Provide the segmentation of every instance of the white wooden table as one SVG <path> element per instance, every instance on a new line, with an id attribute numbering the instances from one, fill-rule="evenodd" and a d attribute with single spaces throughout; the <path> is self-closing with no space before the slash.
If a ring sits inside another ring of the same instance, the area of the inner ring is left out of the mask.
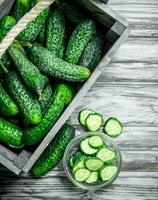
<path id="1" fill-rule="evenodd" d="M 78 109 L 73 113 L 74 123 L 79 130 L 80 128 L 77 121 L 77 114 L 80 109 L 84 107 L 90 107 L 105 115 L 105 118 L 112 116 L 118 117 L 124 124 L 124 134 L 114 140 L 119 144 L 123 158 L 123 164 L 121 172 L 118 179 L 107 189 L 95 192 L 91 195 L 90 199 L 95 200 L 158 200 L 158 0 L 110 0 L 109 6 L 117 11 L 129 21 L 131 28 L 131 32 L 129 38 L 121 47 L 114 57 L 112 62 L 108 67 L 83 100 Z M 61 166 L 55 169 L 41 179 L 34 179 L 29 175 L 23 174 L 18 178 L 2 166 L 0 168 L 0 200 L 78 200 L 83 197 L 84 191 L 76 189 L 65 176 Z"/>

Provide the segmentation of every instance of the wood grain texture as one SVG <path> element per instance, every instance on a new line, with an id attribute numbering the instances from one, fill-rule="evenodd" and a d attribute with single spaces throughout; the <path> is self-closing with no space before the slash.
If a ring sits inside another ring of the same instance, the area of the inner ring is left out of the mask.
<path id="1" fill-rule="evenodd" d="M 77 121 L 77 114 L 80 109 L 86 107 L 90 107 L 102 113 L 106 119 L 110 116 L 116 116 L 125 124 L 124 133 L 119 137 L 114 139 L 119 146 L 122 153 L 123 161 L 121 173 L 113 185 L 108 188 L 92 193 L 85 199 L 98 200 L 158 200 L 158 94 L 157 90 L 158 86 L 158 0 L 110 0 L 108 5 L 126 18 L 130 22 L 131 32 L 128 39 L 121 47 L 114 57 L 111 63 L 104 71 L 101 76 L 88 93 L 77 109 L 73 113 L 72 118 L 76 128 L 82 132 L 84 130 L 79 125 Z M 46 200 L 79 200 L 84 196 L 85 192 L 76 188 L 66 177 L 61 164 L 48 174 L 40 179 L 35 179 L 28 175 L 23 174 L 18 178 L 4 167 L 0 167 L 0 199 L 3 200 Z"/>

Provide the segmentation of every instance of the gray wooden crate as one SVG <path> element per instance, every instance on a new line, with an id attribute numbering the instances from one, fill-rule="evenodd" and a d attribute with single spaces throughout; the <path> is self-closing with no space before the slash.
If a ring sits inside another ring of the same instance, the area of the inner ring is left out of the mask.
<path id="1" fill-rule="evenodd" d="M 12 150 L 0 144 L 0 163 L 1 163 L 13 172 L 18 175 L 22 172 L 28 172 L 44 150 L 49 144 L 58 131 L 78 105 L 81 100 L 88 91 L 93 84 L 105 69 L 112 57 L 115 52 L 127 37 L 129 31 L 128 24 L 125 19 L 118 15 L 106 5 L 98 0 L 75 0 L 92 13 L 92 16 L 96 18 L 101 25 L 105 31 L 104 40 L 105 38 L 105 54 L 104 56 L 94 71 L 89 79 L 83 85 L 71 103 L 63 113 L 51 130 L 44 139 L 35 150 L 33 153 L 25 149 L 18 153 L 16 153 Z M 7 14 L 12 5 L 14 1 L 9 0 L 5 0 L 0 6 L 0 14 L 3 15 Z"/>

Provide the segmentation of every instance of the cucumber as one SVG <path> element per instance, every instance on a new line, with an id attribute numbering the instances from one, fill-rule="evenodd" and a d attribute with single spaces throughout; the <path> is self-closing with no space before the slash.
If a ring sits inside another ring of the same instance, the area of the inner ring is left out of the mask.
<path id="1" fill-rule="evenodd" d="M 58 10 L 51 10 L 50 14 L 48 18 L 47 29 L 46 46 L 52 53 L 58 57 L 59 57 L 60 49 L 62 47 L 62 43 L 64 38 L 65 32 L 65 22 L 64 17 L 60 9 L 56 9 Z"/>
<path id="2" fill-rule="evenodd" d="M 89 114 L 94 113 L 96 112 L 90 109 L 84 109 L 80 111 L 79 114 L 79 118 L 78 116 L 79 122 L 80 124 L 84 126 L 86 125 L 86 118 L 87 118 Z"/>
<path id="3" fill-rule="evenodd" d="M 66 62 L 52 54 L 51 51 L 48 50 L 40 45 L 36 43 L 37 44 L 33 44 L 32 47 L 29 48 L 28 53 L 29 57 L 34 64 L 43 72 L 49 75 L 72 82 L 80 82 L 84 81 L 88 79 L 91 73 L 90 72 L 87 68 L 80 66 L 74 65 Z"/>
<path id="4" fill-rule="evenodd" d="M 77 151 L 72 157 L 71 155 L 71 159 L 70 157 L 71 161 L 70 166 L 72 167 L 78 163 L 80 161 L 85 159 L 86 158 L 87 158 L 83 153 L 79 151 L 80 152 Z"/>
<path id="5" fill-rule="evenodd" d="M 85 164 L 86 168 L 90 170 L 91 171 L 97 171 L 101 168 L 103 167 L 104 163 L 103 161 L 99 159 L 94 157 L 95 158 L 88 158 L 85 162 Z"/>
<path id="6" fill-rule="evenodd" d="M 65 60 L 70 63 L 77 64 L 82 53 L 85 47 L 93 35 L 95 34 L 96 30 L 96 25 L 94 21 L 90 19 L 88 19 L 79 23 L 73 32 L 68 43 L 67 49 L 66 52 Z"/>
<path id="7" fill-rule="evenodd" d="M 89 137 L 87 138 L 82 141 L 81 140 L 80 147 L 81 151 L 87 155 L 91 155 L 95 154 L 98 150 L 94 148 L 92 148 L 89 144 Z"/>
<path id="8" fill-rule="evenodd" d="M 72 171 L 74 175 L 77 170 L 85 167 L 84 160 L 82 160 L 77 163 L 76 164 L 73 168 L 73 170 Z"/>
<path id="9" fill-rule="evenodd" d="M 17 40 L 21 41 L 32 42 L 36 39 L 40 32 L 47 18 L 49 12 L 49 8 L 47 8 L 42 11 L 41 12 L 36 18 L 29 23 L 27 25 L 25 29 L 17 36 Z"/>
<path id="10" fill-rule="evenodd" d="M 47 109 L 43 115 L 42 119 L 40 124 L 32 128 L 30 128 L 26 129 L 23 139 L 24 143 L 29 146 L 33 145 L 41 141 L 49 131 L 51 128 L 53 126 L 60 116 L 66 105 L 70 103 L 70 99 L 72 99 L 73 94 L 71 87 L 65 84 L 60 83 L 56 88 L 53 96 L 52 101 Z"/>
<path id="11" fill-rule="evenodd" d="M 5 81 L 6 86 L 10 94 L 19 107 L 19 108 L 21 112 L 28 121 L 32 124 L 37 124 L 41 121 L 42 115 L 40 106 L 38 101 L 34 99 L 30 93 L 27 89 L 23 84 L 18 74 L 14 71 L 11 71 L 6 74 Z"/>
<path id="12" fill-rule="evenodd" d="M 115 177 L 115 175 L 117 172 L 117 167 L 115 166 L 106 166 L 101 170 L 100 175 L 102 181 L 109 181 L 114 175 Z"/>
<path id="13" fill-rule="evenodd" d="M 31 8 L 30 0 L 16 0 L 15 2 L 15 6 L 14 4 L 12 15 L 17 21 L 27 13 Z"/>
<path id="14" fill-rule="evenodd" d="M 89 143 L 91 147 L 95 148 L 99 148 L 104 145 L 104 142 L 100 136 L 94 135 L 96 136 L 91 136 L 89 139 Z"/>
<path id="15" fill-rule="evenodd" d="M 84 182 L 90 175 L 91 171 L 90 173 L 90 170 L 84 168 L 80 168 L 82 169 L 79 169 L 76 171 L 74 176 L 76 181 L 80 182 Z"/>
<path id="16" fill-rule="evenodd" d="M 44 89 L 42 92 L 41 97 L 40 95 L 39 101 L 42 111 L 46 110 L 46 109 L 49 105 L 51 101 L 52 95 L 53 97 L 53 92 L 51 84 L 49 83 Z"/>
<path id="17" fill-rule="evenodd" d="M 60 129 L 60 130 L 52 141 L 46 149 L 41 156 L 37 161 L 31 170 L 33 175 L 37 177 L 41 176 L 47 173 L 58 164 L 62 157 L 64 153 L 65 149 L 69 143 L 75 136 L 75 130 L 73 126 L 66 124 Z"/>
<path id="18" fill-rule="evenodd" d="M 26 54 L 24 54 L 24 49 L 22 49 L 22 47 L 18 45 L 11 45 L 8 51 L 11 57 L 11 58 L 20 74 L 24 82 L 28 88 L 40 96 L 43 90 L 46 83 L 44 76 L 45 75 L 42 75 L 37 67 L 27 58 Z"/>
<path id="19" fill-rule="evenodd" d="M 88 43 L 85 48 L 79 60 L 78 64 L 82 66 L 86 66 L 88 68 L 92 71 L 93 71 L 99 62 L 100 61 L 103 47 L 103 37 L 101 33 L 97 33 L 99 34 L 94 35 Z"/>
<path id="20" fill-rule="evenodd" d="M 104 162 L 107 162 L 112 160 L 115 159 L 116 156 L 114 152 L 106 148 L 103 148 L 99 150 L 96 156 L 98 158 Z"/>
<path id="21" fill-rule="evenodd" d="M 37 39 L 39 43 L 43 45 L 44 46 L 45 46 L 46 40 L 46 23 L 45 23 L 42 28 L 39 34 Z"/>
<path id="22" fill-rule="evenodd" d="M 119 120 L 115 118 L 109 118 L 105 123 L 104 127 L 103 129 L 106 134 L 112 137 L 115 137 L 119 135 L 123 132 L 123 126 Z"/>
<path id="23" fill-rule="evenodd" d="M 66 41 L 67 40 L 63 39 L 61 46 L 58 52 L 58 56 L 60 59 L 64 59 L 65 55 L 66 45 Z"/>
<path id="24" fill-rule="evenodd" d="M 74 2 L 72 1 L 59 1 L 59 6 L 61 6 L 61 9 L 62 7 L 64 13 L 68 20 L 69 20 L 75 25 L 77 24 L 86 18 L 86 16 L 84 12 L 83 11 L 83 7 L 82 7 Z"/>
<path id="25" fill-rule="evenodd" d="M 88 184 L 90 184 L 98 182 L 99 178 L 98 172 L 94 171 L 90 173 L 90 176 L 84 181 Z"/>
<path id="26" fill-rule="evenodd" d="M 84 168 L 84 162 L 87 157 L 87 156 L 81 153 L 82 152 L 78 152 L 74 155 L 73 164 L 73 170 L 72 170 L 74 174 L 75 172 L 75 171 L 81 168 Z"/>
<path id="27" fill-rule="evenodd" d="M 102 127 L 103 123 L 103 119 L 102 115 L 101 115 L 97 113 L 91 113 L 91 115 L 90 113 L 86 119 L 86 126 L 88 130 L 93 132 L 97 131 Z"/>
<path id="28" fill-rule="evenodd" d="M 13 124 L 12 124 L 1 118 L 0 119 L 0 141 L 1 141 L 9 145 L 11 145 L 18 148 L 19 147 L 21 147 L 23 145 L 22 140 L 22 133 L 21 129 Z"/>
<path id="29" fill-rule="evenodd" d="M 18 112 L 18 108 L 16 104 L 8 94 L 5 90 L 2 84 L 0 82 L 0 113 L 2 113 L 4 115 L 9 116 L 13 116 L 17 114 Z"/>

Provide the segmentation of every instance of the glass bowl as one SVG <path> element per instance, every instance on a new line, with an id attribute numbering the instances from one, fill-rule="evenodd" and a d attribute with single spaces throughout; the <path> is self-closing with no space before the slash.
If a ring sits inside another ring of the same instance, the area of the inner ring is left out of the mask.
<path id="1" fill-rule="evenodd" d="M 117 178 L 120 171 L 122 160 L 121 154 L 118 146 L 117 145 L 110 137 L 103 133 L 93 132 L 86 132 L 88 133 L 84 133 L 76 137 L 70 142 L 65 151 L 65 153 L 63 159 L 63 165 L 67 176 L 73 184 L 82 189 L 87 190 L 96 190 L 101 188 L 106 187 L 113 183 L 116 178 Z M 69 164 L 70 157 L 79 149 L 80 142 L 84 139 L 90 136 L 94 136 L 92 135 L 97 135 L 101 137 L 108 147 L 110 149 L 114 151 L 117 157 L 116 164 L 118 170 L 117 171 L 117 172 L 109 181 L 105 182 L 99 182 L 92 184 L 83 183 L 77 182 L 74 178 L 73 173 L 72 175 L 72 170 Z"/>

